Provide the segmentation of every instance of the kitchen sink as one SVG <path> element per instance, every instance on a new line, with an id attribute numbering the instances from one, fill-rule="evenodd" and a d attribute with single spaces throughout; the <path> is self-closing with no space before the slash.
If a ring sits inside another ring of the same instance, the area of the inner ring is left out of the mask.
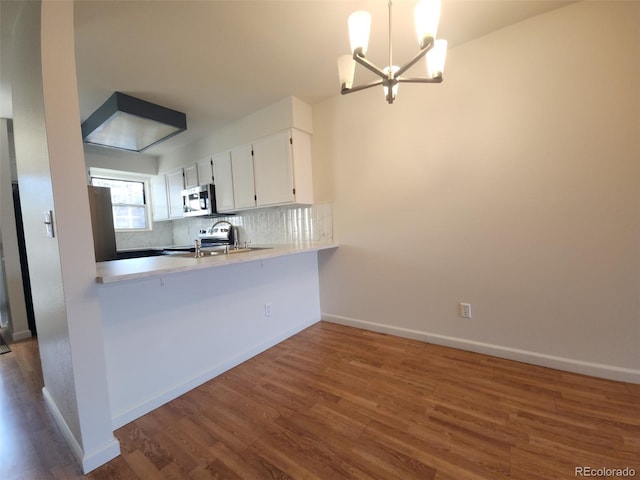
<path id="1" fill-rule="evenodd" d="M 196 258 L 204 258 L 212 256 L 220 255 L 224 255 L 224 250 L 217 250 L 215 251 L 201 251 L 201 256 Z M 174 257 L 189 258 L 195 258 L 195 252 L 184 252 L 180 253 L 172 253 L 168 255 Z"/>
<path id="2" fill-rule="evenodd" d="M 235 249 L 230 249 L 229 251 L 230 255 L 232 253 L 239 253 L 251 251 L 256 251 L 261 250 L 270 249 L 273 247 L 245 247 L 241 248 Z"/>
<path id="3" fill-rule="evenodd" d="M 212 256 L 220 256 L 251 252 L 252 251 L 262 250 L 272 248 L 270 247 L 256 247 L 238 248 L 236 249 L 230 248 L 226 254 L 224 248 L 219 248 L 219 247 L 214 250 L 204 249 L 201 250 L 201 257 L 195 257 L 195 251 L 190 252 L 172 253 L 169 255 L 184 258 L 206 258 Z"/>
<path id="4" fill-rule="evenodd" d="M 126 259 L 157 256 L 160 256 L 166 254 L 162 250 L 156 249 L 136 249 L 138 250 L 118 251 L 116 260 Z"/>

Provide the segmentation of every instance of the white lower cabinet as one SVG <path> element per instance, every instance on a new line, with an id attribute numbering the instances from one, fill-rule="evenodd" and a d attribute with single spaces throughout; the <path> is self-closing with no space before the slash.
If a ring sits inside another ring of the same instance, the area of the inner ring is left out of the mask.
<path id="1" fill-rule="evenodd" d="M 234 209 L 238 210 L 256 207 L 256 203 L 252 149 L 251 144 L 247 144 L 230 150 L 233 184 Z"/>
<path id="2" fill-rule="evenodd" d="M 233 180 L 231 158 L 231 151 L 221 153 L 217 154 L 212 157 L 213 178 L 215 178 L 215 191 L 217 211 L 222 213 L 227 212 L 231 212 L 235 209 Z"/>

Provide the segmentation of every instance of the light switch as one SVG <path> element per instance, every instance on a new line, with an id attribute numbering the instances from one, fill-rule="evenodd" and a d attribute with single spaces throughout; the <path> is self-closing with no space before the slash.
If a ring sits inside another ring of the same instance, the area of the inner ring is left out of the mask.
<path id="1" fill-rule="evenodd" d="M 53 238 L 54 236 L 53 219 L 53 214 L 52 210 L 49 210 L 44 212 L 44 222 L 46 229 L 46 236 L 49 238 Z"/>

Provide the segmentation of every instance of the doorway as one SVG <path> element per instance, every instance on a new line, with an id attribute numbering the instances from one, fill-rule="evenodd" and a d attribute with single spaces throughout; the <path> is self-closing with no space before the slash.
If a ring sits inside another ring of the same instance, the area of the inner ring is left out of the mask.
<path id="1" fill-rule="evenodd" d="M 16 226 L 18 244 L 22 276 L 22 281 L 27 315 L 28 327 L 34 337 L 37 335 L 32 297 L 32 293 L 26 248 L 23 226 L 23 221 L 20 203 L 19 190 L 18 183 L 12 183 L 14 207 Z"/>

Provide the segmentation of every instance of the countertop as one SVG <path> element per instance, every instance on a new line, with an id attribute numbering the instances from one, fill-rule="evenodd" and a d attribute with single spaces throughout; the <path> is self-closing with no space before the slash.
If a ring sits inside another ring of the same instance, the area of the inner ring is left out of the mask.
<path id="1" fill-rule="evenodd" d="M 338 244 L 332 243 L 302 243 L 289 245 L 276 245 L 240 253 L 209 255 L 197 258 L 176 255 L 156 256 L 109 261 L 96 263 L 97 276 L 96 281 L 101 284 L 106 284 L 169 274 L 179 272 L 183 272 L 205 268 L 215 268 L 239 263 L 256 261 L 288 255 L 338 248 Z"/>

